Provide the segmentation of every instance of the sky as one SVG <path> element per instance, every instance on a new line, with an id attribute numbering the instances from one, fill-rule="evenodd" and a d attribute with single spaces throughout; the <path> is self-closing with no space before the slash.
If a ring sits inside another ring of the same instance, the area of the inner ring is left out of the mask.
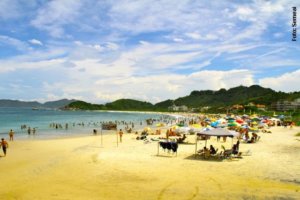
<path id="1" fill-rule="evenodd" d="M 248 86 L 256 84 L 278 91 L 291 92 L 300 90 L 300 29 L 296 41 L 292 41 L 293 7 L 297 7 L 297 23 L 300 24 L 300 1 L 292 0 L 221 0 L 71 0 L 0 0 L 0 99 L 14 99 L 30 101 L 36 100 L 42 102 L 65 98 L 82 100 L 94 103 L 106 103 L 122 98 L 130 98 L 155 103 L 188 95 L 194 90 L 212 90 L 227 89 L 241 85 Z"/>

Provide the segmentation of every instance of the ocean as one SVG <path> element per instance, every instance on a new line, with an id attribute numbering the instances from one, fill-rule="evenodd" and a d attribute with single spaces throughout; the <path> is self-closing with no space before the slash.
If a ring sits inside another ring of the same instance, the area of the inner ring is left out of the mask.
<path id="1" fill-rule="evenodd" d="M 155 121 L 150 128 L 155 128 L 155 125 L 160 122 L 169 122 L 175 119 L 173 116 L 156 113 L 130 112 L 102 111 L 69 111 L 49 109 L 41 109 L 35 110 L 31 108 L 18 108 L 6 107 L 4 108 L 0 108 L 0 137 L 8 138 L 8 132 L 12 129 L 15 133 L 14 137 L 20 139 L 35 138 L 42 139 L 64 137 L 90 135 L 93 133 L 93 129 L 97 129 L 98 134 L 101 130 L 101 122 L 117 122 L 118 129 L 123 129 L 127 126 L 130 127 L 134 124 L 133 130 L 142 129 L 147 126 L 146 119 L 154 119 Z M 36 133 L 28 134 L 28 127 L 36 129 Z M 26 128 L 21 129 L 21 126 L 26 126 Z"/>

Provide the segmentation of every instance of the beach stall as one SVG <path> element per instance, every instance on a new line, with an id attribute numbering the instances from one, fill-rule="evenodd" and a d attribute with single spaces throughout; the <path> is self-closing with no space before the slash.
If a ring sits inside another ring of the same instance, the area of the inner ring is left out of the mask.
<path id="1" fill-rule="evenodd" d="M 202 131 L 198 133 L 197 133 L 196 137 L 195 148 L 195 156 L 196 156 L 198 148 L 198 140 L 199 140 L 204 137 L 205 139 L 205 148 L 207 145 L 207 139 L 213 136 L 220 137 L 231 137 L 232 139 L 232 144 L 233 142 L 233 137 L 238 137 L 239 135 L 239 133 L 235 131 L 231 131 L 227 129 L 223 128 L 214 128 L 216 129 L 211 129 Z"/>

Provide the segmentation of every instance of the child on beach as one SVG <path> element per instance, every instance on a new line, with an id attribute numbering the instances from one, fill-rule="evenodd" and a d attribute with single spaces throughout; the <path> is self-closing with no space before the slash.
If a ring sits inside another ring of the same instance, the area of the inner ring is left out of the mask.
<path id="1" fill-rule="evenodd" d="M 4 138 L 2 138 L 0 144 L 0 148 L 1 146 L 4 154 L 5 157 L 6 155 L 6 151 L 8 147 L 8 145 L 7 141 L 4 140 Z"/>

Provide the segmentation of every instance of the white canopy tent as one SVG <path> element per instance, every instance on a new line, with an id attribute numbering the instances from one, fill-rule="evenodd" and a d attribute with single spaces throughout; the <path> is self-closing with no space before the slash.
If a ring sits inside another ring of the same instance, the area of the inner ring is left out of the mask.
<path id="1" fill-rule="evenodd" d="M 235 131 L 231 131 L 225 128 L 216 128 L 214 129 L 213 129 L 202 131 L 198 133 L 197 133 L 195 145 L 195 156 L 197 152 L 198 135 L 199 136 L 205 136 L 209 137 L 212 136 L 223 137 L 223 136 L 227 137 L 231 137 L 233 140 L 233 137 L 238 137 L 240 135 L 239 133 Z M 205 141 L 205 147 L 207 144 L 207 137 Z"/>

